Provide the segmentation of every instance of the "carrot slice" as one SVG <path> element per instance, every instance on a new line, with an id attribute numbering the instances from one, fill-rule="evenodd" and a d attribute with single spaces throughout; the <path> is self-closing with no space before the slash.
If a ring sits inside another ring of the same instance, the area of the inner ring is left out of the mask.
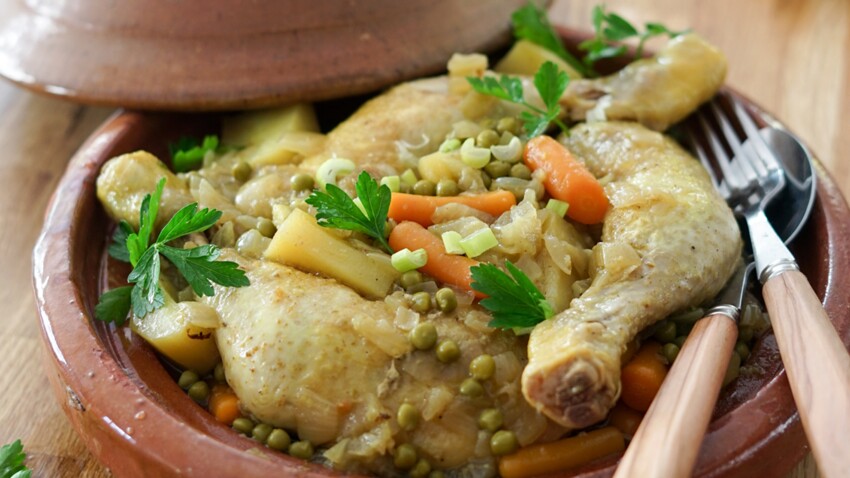
<path id="1" fill-rule="evenodd" d="M 642 412 L 647 411 L 652 401 L 658 392 L 667 373 L 668 369 L 660 354 L 661 344 L 652 340 L 642 345 L 635 357 L 624 366 L 621 373 L 622 390 L 621 399 L 626 405 L 635 410 Z"/>
<path id="2" fill-rule="evenodd" d="M 540 136 L 530 139 L 526 146 L 524 157 L 525 164 L 532 170 L 543 170 L 546 174 L 544 185 L 545 189 L 553 198 L 567 202 L 569 206 L 567 216 L 580 223 L 587 224 L 595 224 L 602 222 L 609 206 L 609 202 L 602 186 L 580 161 L 578 161 L 566 147 L 549 136 Z"/>
<path id="3" fill-rule="evenodd" d="M 223 385 L 215 385 L 212 390 L 209 401 L 209 409 L 217 421 L 224 423 L 231 426 L 234 420 L 242 416 L 239 406 L 239 401 L 237 396 L 229 386 Z"/>
<path id="4" fill-rule="evenodd" d="M 643 418 L 643 414 L 628 407 L 621 402 L 614 407 L 610 413 L 608 419 L 610 424 L 620 430 L 625 436 L 630 438 L 634 436 Z"/>
<path id="5" fill-rule="evenodd" d="M 427 264 L 419 269 L 443 283 L 452 285 L 474 293 L 479 298 L 486 297 L 479 292 L 472 289 L 471 284 L 472 280 L 470 268 L 479 264 L 476 260 L 464 256 L 448 254 L 441 239 L 430 232 L 417 222 L 406 221 L 398 224 L 391 231 L 388 241 L 393 250 L 409 249 L 414 250 L 422 248 L 426 250 L 428 257 Z"/>
<path id="6" fill-rule="evenodd" d="M 499 472 L 503 478 L 523 478 L 570 469 L 613 453 L 619 452 L 625 449 L 623 434 L 614 427 L 607 427 L 549 443 L 528 446 L 522 448 L 513 454 L 502 457 L 499 462 Z"/>
<path id="7" fill-rule="evenodd" d="M 459 196 L 426 196 L 393 192 L 387 217 L 399 222 L 406 221 L 413 221 L 426 227 L 433 224 L 432 217 L 437 207 L 451 203 L 460 203 L 487 213 L 494 216 L 499 216 L 516 204 L 516 199 L 513 193 L 503 190 L 499 190 L 480 194 Z"/>

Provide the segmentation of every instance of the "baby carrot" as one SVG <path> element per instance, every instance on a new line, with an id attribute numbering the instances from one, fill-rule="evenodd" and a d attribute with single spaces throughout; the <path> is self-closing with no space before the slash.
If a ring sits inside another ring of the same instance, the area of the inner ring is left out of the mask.
<path id="1" fill-rule="evenodd" d="M 499 216 L 516 204 L 516 199 L 512 192 L 500 190 L 480 194 L 457 196 L 427 196 L 393 192 L 388 217 L 398 222 L 411 221 L 418 223 L 426 227 L 433 224 L 432 216 L 437 207 L 451 203 L 459 203 L 485 212 L 494 216 Z"/>
<path id="2" fill-rule="evenodd" d="M 622 403 L 618 403 L 611 411 L 608 418 L 610 424 L 620 430 L 625 436 L 630 438 L 634 436 L 643 418 L 643 413 L 633 410 Z"/>
<path id="3" fill-rule="evenodd" d="M 406 248 L 411 250 L 422 249 L 426 250 L 428 258 L 426 265 L 419 269 L 443 283 L 450 284 L 468 291 L 475 293 L 476 297 L 483 298 L 483 294 L 472 289 L 471 284 L 472 280 L 470 271 L 471 267 L 480 264 L 475 260 L 464 256 L 448 254 L 441 239 L 430 232 L 418 223 L 410 221 L 404 221 L 395 226 L 390 234 L 388 241 L 392 249 L 397 251 Z"/>
<path id="4" fill-rule="evenodd" d="M 621 377 L 622 386 L 621 399 L 626 405 L 635 410 L 643 412 L 647 411 L 652 401 L 660 388 L 668 369 L 660 354 L 661 345 L 657 342 L 650 341 L 642 345 L 636 356 L 622 368 Z"/>
<path id="5" fill-rule="evenodd" d="M 542 169 L 546 174 L 544 185 L 547 192 L 554 198 L 568 203 L 567 216 L 580 223 L 587 224 L 596 224 L 602 221 L 608 209 L 609 202 L 601 185 L 582 163 L 578 161 L 566 147 L 552 138 L 544 135 L 533 138 L 527 142 L 524 157 L 524 163 L 533 170 Z"/>
<path id="6" fill-rule="evenodd" d="M 231 388 L 225 385 L 217 385 L 213 387 L 209 401 L 209 409 L 217 421 L 230 425 L 232 424 L 234 420 L 242 416 L 239 406 L 239 402 L 238 398 Z"/>
<path id="7" fill-rule="evenodd" d="M 515 453 L 501 458 L 499 462 L 499 472 L 503 478 L 523 478 L 570 469 L 584 464 L 607 455 L 625 450 L 624 439 L 622 433 L 614 427 L 606 427 L 554 442 L 524 447 Z"/>

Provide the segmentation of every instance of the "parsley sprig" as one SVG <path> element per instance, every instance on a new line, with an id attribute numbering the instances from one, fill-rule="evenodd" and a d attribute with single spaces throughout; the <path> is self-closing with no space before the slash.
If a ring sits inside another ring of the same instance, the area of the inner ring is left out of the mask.
<path id="1" fill-rule="evenodd" d="M 545 110 L 525 101 L 522 82 L 520 78 L 501 75 L 498 79 L 492 76 L 476 77 L 468 77 L 467 80 L 478 93 L 492 96 L 525 106 L 529 111 L 524 111 L 520 114 L 520 118 L 529 137 L 541 135 L 546 131 L 550 123 L 554 122 L 562 131 L 567 132 L 567 127 L 558 117 L 561 111 L 559 100 L 566 88 L 569 81 L 568 75 L 557 67 L 554 63 L 547 61 L 540 68 L 534 77 L 533 82 L 545 106 Z"/>
<path id="2" fill-rule="evenodd" d="M 184 277 L 196 294 L 203 296 L 214 296 L 212 283 L 232 287 L 249 286 L 249 280 L 235 262 L 217 260 L 221 252 L 215 245 L 204 245 L 187 249 L 171 247 L 167 243 L 193 233 L 204 231 L 214 225 L 222 215 L 220 211 L 206 208 L 199 210 L 196 203 L 189 204 L 180 210 L 166 223 L 154 242 L 150 243 L 165 182 L 162 178 L 158 183 L 154 192 L 145 196 L 140 207 L 140 227 L 138 232 L 134 232 L 129 224 L 123 221 L 118 225 L 108 254 L 117 259 L 129 262 L 134 267 L 127 279 L 132 285 L 116 288 L 102 294 L 95 308 L 95 317 L 100 320 L 122 325 L 131 309 L 136 316 L 142 317 L 162 306 L 166 300 L 159 284 L 161 257 L 168 259 Z"/>
<path id="3" fill-rule="evenodd" d="M 615 13 L 607 12 L 604 5 L 596 5 L 592 12 L 592 21 L 595 33 L 595 37 L 579 44 L 579 49 L 588 53 L 584 56 L 584 63 L 590 69 L 595 62 L 603 59 L 617 57 L 625 54 L 627 50 L 626 46 L 619 43 L 625 40 L 633 38 L 639 39 L 635 54 L 635 58 L 641 58 L 646 40 L 656 36 L 667 35 L 673 38 L 688 31 L 672 31 L 662 24 L 650 22 L 645 24 L 645 31 L 641 32 L 631 23 Z"/>
<path id="4" fill-rule="evenodd" d="M 365 171 L 360 173 L 355 185 L 356 195 L 362 206 L 362 210 L 347 193 L 340 188 L 332 184 L 326 184 L 326 192 L 316 190 L 304 201 L 316 208 L 318 224 L 322 226 L 354 231 L 363 233 L 375 239 L 388 254 L 393 252 L 387 241 L 385 236 L 387 216 L 391 199 L 391 191 L 387 185 L 380 185 Z"/>
<path id="5" fill-rule="evenodd" d="M 548 19 L 546 12 L 534 3 L 530 2 L 517 10 L 511 16 L 515 38 L 524 39 L 543 47 L 557 55 L 583 76 L 597 76 L 593 70 L 566 50 L 559 35 L 555 32 Z"/>
<path id="6" fill-rule="evenodd" d="M 197 139 L 188 137 L 182 137 L 175 143 L 169 144 L 169 149 L 172 159 L 172 165 L 175 172 L 184 172 L 196 169 L 200 167 L 207 152 L 218 150 L 219 142 L 219 138 L 214 135 L 206 135 L 200 143 Z"/>
<path id="7" fill-rule="evenodd" d="M 553 309 L 543 295 L 526 275 L 508 260 L 504 265 L 510 274 L 504 272 L 494 265 L 484 263 L 470 268 L 473 281 L 471 285 L 472 288 L 489 296 L 480 301 L 481 305 L 492 313 L 493 319 L 488 323 L 490 327 L 510 329 L 517 328 L 522 329 L 531 327 L 551 317 L 554 313 Z"/>
<path id="8" fill-rule="evenodd" d="M 32 473 L 24 464 L 27 455 L 23 451 L 23 445 L 19 439 L 14 442 L 0 447 L 0 478 L 30 478 Z"/>

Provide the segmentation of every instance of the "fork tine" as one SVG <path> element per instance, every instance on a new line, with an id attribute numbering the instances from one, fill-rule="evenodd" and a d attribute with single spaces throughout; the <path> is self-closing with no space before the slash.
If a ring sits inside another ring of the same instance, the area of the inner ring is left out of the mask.
<path id="1" fill-rule="evenodd" d="M 698 138 L 693 129 L 689 129 L 688 132 L 690 142 L 693 149 L 696 152 L 697 156 L 704 168 L 707 172 L 715 188 L 718 188 L 721 184 L 716 175 L 710 160 L 704 149 L 701 145 Z"/>
<path id="2" fill-rule="evenodd" d="M 704 135 L 708 141 L 717 163 L 722 171 L 724 179 L 728 185 L 730 190 L 744 189 L 747 184 L 741 184 L 739 174 L 731 169 L 730 160 L 726 152 L 723 148 L 717 136 L 703 114 L 699 112 L 698 117 Z"/>
<path id="3" fill-rule="evenodd" d="M 744 129 L 748 138 L 750 138 L 754 148 L 757 154 L 756 155 L 761 161 L 760 165 L 768 170 L 778 169 L 781 167 L 778 160 L 760 133 L 758 128 L 750 116 L 743 108 L 739 102 L 733 99 L 732 102 L 736 116 Z"/>
<path id="4" fill-rule="evenodd" d="M 718 100 L 710 102 L 710 107 L 716 121 L 720 127 L 727 143 L 733 151 L 733 158 L 739 158 L 744 154 L 741 141 L 737 134 L 732 127 L 727 117 L 718 105 Z M 765 171 L 756 169 L 754 165 L 747 161 L 739 161 L 732 162 L 732 168 L 737 168 L 742 178 L 745 178 L 747 187 L 753 185 L 757 180 L 757 176 Z"/>

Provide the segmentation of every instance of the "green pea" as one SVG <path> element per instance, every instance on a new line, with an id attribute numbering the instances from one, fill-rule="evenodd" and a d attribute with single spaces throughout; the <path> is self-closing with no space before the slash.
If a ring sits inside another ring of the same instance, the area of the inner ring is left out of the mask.
<path id="1" fill-rule="evenodd" d="M 433 470 L 428 474 L 428 478 L 445 478 L 445 473 L 440 470 Z"/>
<path id="2" fill-rule="evenodd" d="M 436 354 L 438 360 L 443 363 L 450 363 L 456 361 L 460 356 L 460 351 L 458 345 L 452 340 L 443 340 L 437 345 Z"/>
<path id="3" fill-rule="evenodd" d="M 500 136 L 497 132 L 492 129 L 485 129 L 478 134 L 476 138 L 476 146 L 484 148 L 488 148 L 499 143 Z"/>
<path id="4" fill-rule="evenodd" d="M 226 378 L 224 370 L 223 365 L 220 361 L 216 366 L 213 373 L 213 376 L 216 381 L 222 383 L 226 381 Z"/>
<path id="5" fill-rule="evenodd" d="M 249 179 L 253 171 L 253 169 L 250 164 L 242 160 L 238 160 L 233 166 L 231 170 L 232 176 L 237 180 L 241 182 L 245 182 Z"/>
<path id="6" fill-rule="evenodd" d="M 442 197 L 451 196 L 455 196 L 459 194 L 459 188 L 457 182 L 453 180 L 449 179 L 442 179 L 437 183 L 436 188 L 436 195 Z"/>
<path id="7" fill-rule="evenodd" d="M 437 330 L 433 323 L 429 322 L 423 322 L 414 327 L 410 332 L 409 339 L 412 345 L 419 350 L 429 350 L 436 344 L 437 338 Z"/>
<path id="8" fill-rule="evenodd" d="M 494 408 L 490 408 L 482 411 L 478 419 L 478 425 L 481 429 L 492 432 L 499 430 L 502 426 L 503 422 L 503 415 L 501 411 Z"/>
<path id="9" fill-rule="evenodd" d="M 482 354 L 472 360 L 469 366 L 469 372 L 471 376 L 477 380 L 482 381 L 490 379 L 493 375 L 495 371 L 495 362 L 492 356 L 487 354 Z"/>
<path id="10" fill-rule="evenodd" d="M 513 432 L 505 430 L 501 430 L 494 433 L 490 440 L 490 448 L 493 455 L 500 456 L 512 453 L 518 448 L 518 443 L 516 435 Z"/>
<path id="11" fill-rule="evenodd" d="M 472 378 L 465 379 L 460 385 L 459 392 L 463 395 L 472 398 L 476 398 L 482 396 L 485 392 L 484 388 L 481 383 L 476 380 Z"/>
<path id="12" fill-rule="evenodd" d="M 449 313 L 455 310 L 457 306 L 457 298 L 455 292 L 449 288 L 440 288 L 435 294 L 435 301 L 438 308 L 445 313 Z"/>
<path id="13" fill-rule="evenodd" d="M 412 431 L 418 425 L 420 418 L 420 412 L 415 406 L 408 403 L 404 403 L 397 409 L 397 422 L 401 428 L 407 431 Z"/>
<path id="14" fill-rule="evenodd" d="M 409 476 L 412 478 L 426 478 L 431 471 L 431 465 L 425 458 L 419 459 L 412 469 L 409 472 Z"/>
<path id="15" fill-rule="evenodd" d="M 272 221 L 266 218 L 259 218 L 257 225 L 257 229 L 264 237 L 271 238 L 274 236 L 277 230 L 276 227 Z"/>
<path id="16" fill-rule="evenodd" d="M 413 310 L 420 313 L 424 313 L 428 312 L 431 306 L 431 297 L 429 293 L 424 291 L 414 293 L 411 299 L 412 303 L 411 306 Z"/>
<path id="17" fill-rule="evenodd" d="M 204 381 L 198 381 L 191 386 L 188 390 L 188 394 L 195 402 L 200 403 L 206 401 L 209 396 L 210 390 L 209 385 Z"/>
<path id="18" fill-rule="evenodd" d="M 515 117 L 502 117 L 497 123 L 496 128 L 497 132 L 501 133 L 508 132 L 513 133 L 517 133 L 519 128 L 519 124 Z"/>
<path id="19" fill-rule="evenodd" d="M 399 279 L 399 283 L 403 288 L 408 289 L 414 286 L 419 284 L 423 282 L 422 274 L 417 270 L 411 270 L 405 272 L 401 275 Z"/>
<path id="20" fill-rule="evenodd" d="M 429 180 L 423 179 L 418 181 L 414 184 L 412 189 L 413 193 L 417 195 L 428 196 L 434 196 L 436 193 L 436 187 L 435 183 Z"/>
<path id="21" fill-rule="evenodd" d="M 674 344 L 681 348 L 686 340 L 688 336 L 677 336 L 673 341 Z"/>
<path id="22" fill-rule="evenodd" d="M 412 193 L 412 186 L 406 182 L 402 181 L 401 180 L 399 187 L 399 192 L 403 193 L 408 194 Z"/>
<path id="23" fill-rule="evenodd" d="M 489 189 L 492 183 L 492 179 L 491 176 L 484 171 L 480 172 L 484 187 L 488 189 Z"/>
<path id="24" fill-rule="evenodd" d="M 291 443 L 290 437 L 286 431 L 278 428 L 274 428 L 268 436 L 266 442 L 267 446 L 275 450 L 282 451 L 286 451 L 289 447 Z"/>
<path id="25" fill-rule="evenodd" d="M 259 423 L 253 428 L 252 433 L 252 438 L 257 441 L 262 443 L 266 443 L 269 437 L 273 430 L 273 428 L 271 425 L 264 423 Z"/>
<path id="26" fill-rule="evenodd" d="M 736 345 L 734 349 L 736 353 L 740 356 L 741 360 L 744 361 L 748 358 L 750 354 L 750 350 L 746 343 L 739 341 Z"/>
<path id="27" fill-rule="evenodd" d="M 241 417 L 234 420 L 232 424 L 232 428 L 236 431 L 242 434 L 246 435 L 250 434 L 255 426 L 255 424 L 252 420 L 248 418 Z"/>
<path id="28" fill-rule="evenodd" d="M 305 191 L 310 190 L 314 188 L 315 182 L 313 177 L 307 174 L 303 173 L 299 173 L 291 177 L 290 182 L 291 186 L 294 191 Z"/>
<path id="29" fill-rule="evenodd" d="M 654 337 L 662 343 L 669 343 L 673 341 L 676 337 L 676 324 L 670 321 L 663 321 L 659 326 L 654 333 Z"/>
<path id="30" fill-rule="evenodd" d="M 418 454 L 415 449 L 411 444 L 403 444 L 395 448 L 393 456 L 393 462 L 396 467 L 403 470 L 407 470 L 412 468 L 418 463 Z"/>
<path id="31" fill-rule="evenodd" d="M 666 343 L 662 348 L 662 354 L 667 360 L 668 364 L 672 364 L 675 360 L 680 350 L 680 347 L 673 343 Z"/>
<path id="32" fill-rule="evenodd" d="M 723 386 L 727 385 L 735 379 L 737 378 L 740 372 L 741 358 L 737 352 L 733 352 L 723 381 Z"/>
<path id="33" fill-rule="evenodd" d="M 744 325 L 739 325 L 739 332 L 738 341 L 748 343 L 753 339 L 754 335 L 754 330 L 752 327 Z"/>
<path id="34" fill-rule="evenodd" d="M 509 175 L 512 168 L 511 164 L 504 161 L 495 160 L 487 164 L 484 169 L 491 178 L 497 178 L 504 177 Z"/>
<path id="35" fill-rule="evenodd" d="M 178 380 L 178 384 L 180 388 L 184 390 L 188 390 L 194 384 L 200 380 L 200 379 L 197 373 L 191 370 L 185 370 L 180 376 Z"/>
<path id="36" fill-rule="evenodd" d="M 517 163 L 512 166 L 510 170 L 510 176 L 522 179 L 531 180 L 531 171 L 525 164 L 521 163 Z"/>
<path id="37" fill-rule="evenodd" d="M 289 448 L 288 452 L 291 456 L 305 460 L 309 459 L 313 456 L 314 452 L 314 448 L 311 442 L 306 440 L 298 441 L 291 444 Z"/>

